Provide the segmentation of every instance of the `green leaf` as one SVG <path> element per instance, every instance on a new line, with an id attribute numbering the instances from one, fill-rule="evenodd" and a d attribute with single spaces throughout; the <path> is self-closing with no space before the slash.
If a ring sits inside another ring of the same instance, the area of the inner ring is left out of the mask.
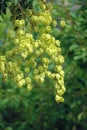
<path id="1" fill-rule="evenodd" d="M 10 18 L 12 15 L 9 8 L 6 9 L 6 14 L 4 16 L 3 14 L 5 21 L 10 21 Z"/>
<path id="2" fill-rule="evenodd" d="M 18 0 L 15 0 L 15 5 L 19 4 L 18 3 Z"/>
<path id="3" fill-rule="evenodd" d="M 4 23 L 0 23 L 0 38 L 3 38 L 4 36 L 4 32 L 6 28 L 6 25 Z"/>
<path id="4" fill-rule="evenodd" d="M 2 16 L 0 14 L 0 22 L 4 21 L 3 20 Z"/>
<path id="5" fill-rule="evenodd" d="M 76 44 L 72 45 L 71 45 L 69 49 L 71 51 L 75 50 L 80 46 Z"/>

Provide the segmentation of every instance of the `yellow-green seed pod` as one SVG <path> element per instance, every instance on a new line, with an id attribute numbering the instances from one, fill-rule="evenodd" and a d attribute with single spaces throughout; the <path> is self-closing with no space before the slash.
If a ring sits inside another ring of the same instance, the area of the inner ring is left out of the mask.
<path id="1" fill-rule="evenodd" d="M 65 26 L 65 21 L 60 21 L 60 25 L 63 29 Z"/>

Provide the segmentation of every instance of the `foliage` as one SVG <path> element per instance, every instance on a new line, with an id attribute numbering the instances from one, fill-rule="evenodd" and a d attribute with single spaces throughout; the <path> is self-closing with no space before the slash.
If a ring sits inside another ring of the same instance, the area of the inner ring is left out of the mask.
<path id="1" fill-rule="evenodd" d="M 87 130 L 87 123 L 86 125 L 87 118 L 87 107 L 86 103 L 87 91 L 87 80 L 86 82 L 87 74 L 87 66 L 86 68 L 87 60 L 87 44 L 86 42 L 87 38 L 86 33 L 87 35 L 87 29 L 86 31 L 87 25 L 86 17 L 87 10 L 86 6 L 87 4 L 86 0 L 77 2 L 68 0 L 69 3 L 66 7 L 65 1 L 61 0 L 60 4 L 53 3 L 47 2 L 46 4 L 46 8 L 51 11 L 51 15 L 53 20 L 51 24 L 51 30 L 50 34 L 61 41 L 62 54 L 64 55 L 65 61 L 63 65 L 64 70 L 65 74 L 65 80 L 66 92 L 64 98 L 66 102 L 57 104 L 54 99 L 55 97 L 54 92 L 54 88 L 49 84 L 48 79 L 46 83 L 48 87 L 41 87 L 37 83 L 30 93 L 26 88 L 26 86 L 22 87 L 22 89 L 18 89 L 17 84 L 15 86 L 13 80 L 9 80 L 8 79 L 6 83 L 0 74 L 0 130 L 16 130 L 14 129 L 21 130 L 62 130 Z M 44 6 L 39 5 L 37 0 L 33 1 L 29 0 L 25 0 L 25 2 L 16 0 L 15 2 L 6 0 L 6 5 L 5 6 L 1 5 L 5 8 L 1 8 L 1 12 L 7 10 L 6 14 L 1 13 L 0 18 L 0 54 L 5 54 L 5 52 L 12 49 L 15 42 L 13 42 L 14 38 L 19 38 L 17 32 L 21 27 L 26 33 L 31 31 L 35 39 L 37 38 L 37 34 L 41 35 L 43 32 L 43 30 L 39 24 L 39 28 L 36 28 L 32 22 L 29 22 L 32 15 L 32 7 L 34 7 L 33 13 L 35 16 L 35 12 L 42 11 L 43 13 Z M 20 27 L 19 21 L 25 18 L 25 26 Z M 79 9 L 75 10 L 74 5 L 79 5 Z M 65 20 L 66 24 L 65 28 L 63 28 L 64 22 L 59 22 Z M 15 26 L 15 19 L 20 19 L 16 22 Z M 8 46 L 10 42 L 12 46 Z M 9 7 L 12 13 L 9 12 Z M 50 30 L 48 27 L 48 34 Z M 22 71 L 24 68 L 22 65 Z M 54 5 L 52 9 L 52 4 Z M 7 5 L 8 8 L 6 10 Z M 62 25 L 62 27 L 59 26 Z"/>
<path id="2" fill-rule="evenodd" d="M 58 19 L 58 22 L 61 18 L 61 15 L 66 22 L 66 26 L 62 33 L 59 29 L 55 30 L 57 31 L 57 35 L 53 35 L 60 39 L 62 48 L 62 52 L 65 58 L 64 68 L 65 74 L 65 82 L 66 90 L 67 90 L 65 94 L 65 100 L 64 104 L 60 105 L 59 108 L 60 113 L 59 116 L 58 124 L 61 124 L 57 127 L 60 129 L 68 130 L 73 129 L 78 130 L 86 130 L 87 128 L 86 122 L 87 118 L 87 107 L 86 103 L 87 93 L 87 79 L 86 81 L 87 75 L 87 66 L 86 68 L 87 62 L 87 23 L 87 15 L 86 17 L 87 10 L 86 5 L 87 7 L 87 2 L 85 1 L 80 1 L 76 3 L 75 1 L 73 2 L 69 1 L 68 5 L 65 5 L 64 1 L 62 1 L 61 5 L 54 5 L 55 7 L 54 13 L 55 15 Z M 64 123 L 60 123 L 60 119 L 62 122 Z"/>
<path id="3" fill-rule="evenodd" d="M 65 91 L 64 82 L 64 72 L 62 68 L 62 63 L 64 62 L 64 58 L 61 54 L 60 41 L 55 39 L 51 32 L 52 32 L 52 28 L 56 27 L 57 23 L 51 16 L 52 4 L 48 2 L 46 4 L 46 1 L 42 1 L 34 0 L 32 4 L 32 8 L 30 9 L 25 9 L 24 5 L 22 9 L 21 1 L 14 6 L 12 1 L 11 5 L 9 2 L 6 3 L 9 8 L 6 9 L 6 14 L 2 13 L 1 12 L 0 19 L 0 25 L 2 30 L 0 36 L 1 43 L 0 54 L 0 90 L 0 98 L 1 102 L 0 107 L 1 115 L 1 119 L 0 129 L 15 129 L 22 130 L 31 128 L 32 129 L 41 129 L 46 128 L 46 129 L 50 128 L 46 122 L 49 118 L 50 115 L 52 117 L 54 113 L 52 115 L 51 111 L 50 114 L 46 113 L 50 110 L 47 108 L 48 104 L 48 102 L 51 107 L 54 105 L 50 102 L 52 101 L 54 97 L 57 103 L 65 101 L 64 100 L 62 96 L 63 95 Z M 20 5 L 22 12 L 20 12 L 26 15 L 20 15 L 18 8 L 15 10 L 11 12 L 9 11 L 14 7 Z M 61 20 L 61 27 L 65 27 L 65 22 Z M 35 118 L 40 112 L 40 116 L 36 121 L 36 118 Z M 54 122 L 55 118 L 53 120 L 49 121 L 49 124 Z M 36 110 L 37 114 L 33 115 Z M 23 124 L 20 124 L 22 120 Z M 40 107 L 37 109 L 38 105 Z M 15 13 L 19 13 L 18 15 Z M 36 126 L 37 124 L 37 128 L 35 128 Z M 42 108 L 45 107 L 45 109 Z M 45 115 L 48 114 L 48 116 Z"/>

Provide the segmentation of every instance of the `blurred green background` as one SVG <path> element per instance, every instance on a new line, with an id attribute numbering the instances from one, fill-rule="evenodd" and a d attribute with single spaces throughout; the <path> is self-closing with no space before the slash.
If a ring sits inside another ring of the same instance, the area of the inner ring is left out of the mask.
<path id="1" fill-rule="evenodd" d="M 11 88 L 11 83 L 8 83 L 8 87 L 12 89 L 8 89 L 6 84 L 3 84 L 5 83 L 1 81 L 1 74 L 0 77 L 0 130 L 87 130 L 87 0 L 66 0 L 62 0 L 60 1 L 62 2 L 58 1 L 53 2 L 53 6 L 52 15 L 58 22 L 59 26 L 60 20 L 65 20 L 66 24 L 65 28 L 63 28 L 63 29 L 58 26 L 58 28 L 53 28 L 52 33 L 52 35 L 56 37 L 57 40 L 58 38 L 61 42 L 62 53 L 65 59 L 63 66 L 65 73 L 65 81 L 66 91 L 64 95 L 65 102 L 57 104 L 54 99 L 54 95 L 52 90 L 50 90 L 50 94 L 48 94 L 49 92 L 49 87 L 47 88 L 40 88 L 34 89 L 31 93 L 27 93 L 27 90 L 23 90 L 19 91 L 14 88 Z M 0 15 L 0 52 L 1 54 L 1 50 L 4 46 L 5 49 L 4 42 L 10 40 L 6 38 L 6 36 L 11 28 L 12 29 L 13 29 L 13 25 L 10 21 L 10 14 L 9 10 L 6 15 L 6 7 L 11 9 L 12 14 L 11 21 L 13 21 L 16 17 L 18 18 L 20 13 L 20 18 L 23 14 L 20 12 L 18 4 L 20 2 L 21 5 L 24 10 L 27 8 L 28 9 L 32 8 L 32 1 L 30 0 L 25 0 L 25 3 L 21 0 L 18 2 L 18 0 L 12 1 L 7 1 L 1 1 L 0 6 L 0 12 L 4 15 Z M 18 14 L 14 14 L 17 10 Z"/>

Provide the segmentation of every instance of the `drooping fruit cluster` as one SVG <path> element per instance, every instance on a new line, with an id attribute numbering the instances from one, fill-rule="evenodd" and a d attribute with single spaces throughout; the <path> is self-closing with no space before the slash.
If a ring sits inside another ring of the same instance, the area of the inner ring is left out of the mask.
<path id="1" fill-rule="evenodd" d="M 15 20 L 15 27 L 17 28 L 16 33 L 15 40 L 14 38 L 13 48 L 7 50 L 5 54 L 6 55 L 0 55 L 0 71 L 3 75 L 3 77 L 5 81 L 9 79 L 11 80 L 20 88 L 24 86 L 30 91 L 36 84 L 40 85 L 42 87 L 48 87 L 48 82 L 50 86 L 55 88 L 55 100 L 58 102 L 63 102 L 64 98 L 63 100 L 62 94 L 63 95 L 65 91 L 64 82 L 64 72 L 62 68 L 62 64 L 64 61 L 64 59 L 62 55 L 61 54 L 60 41 L 55 39 L 56 38 L 51 35 L 51 26 L 56 26 L 57 24 L 57 22 L 56 21 L 52 19 L 51 12 L 51 11 L 48 7 L 46 2 L 40 1 L 38 4 L 38 6 L 39 10 L 37 11 L 36 12 L 34 6 L 33 9 L 28 11 L 30 13 L 26 15 L 30 18 L 29 19 L 27 26 L 29 29 L 28 31 L 26 28 L 26 21 L 23 19 L 18 20 L 20 19 Z M 10 46 L 10 44 L 7 45 Z"/>

